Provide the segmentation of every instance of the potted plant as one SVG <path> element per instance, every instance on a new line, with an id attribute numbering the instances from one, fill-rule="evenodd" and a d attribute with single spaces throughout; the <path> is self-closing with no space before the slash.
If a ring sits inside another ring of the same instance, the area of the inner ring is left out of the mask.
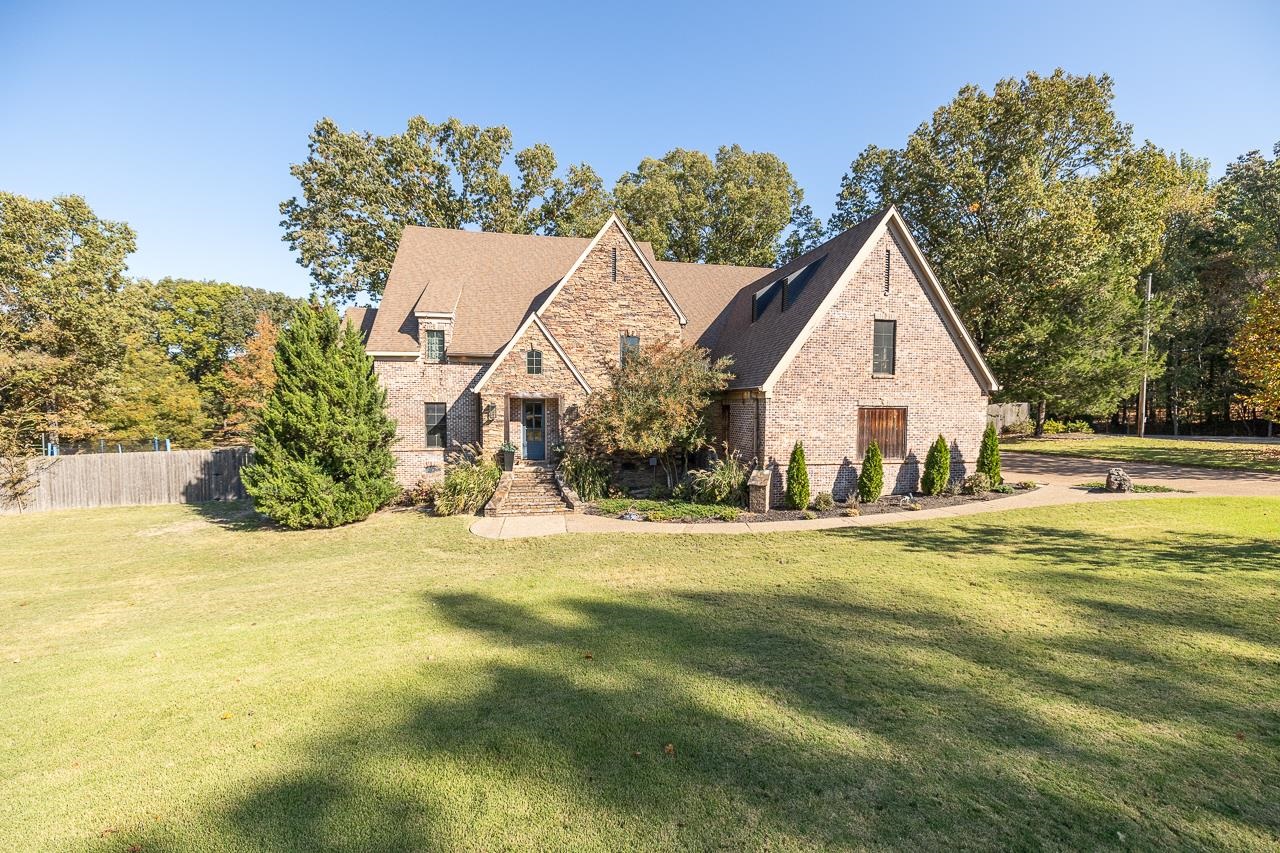
<path id="1" fill-rule="evenodd" d="M 501 445 L 502 467 L 503 471 L 509 472 L 513 470 L 516 451 L 515 445 L 508 440 Z"/>

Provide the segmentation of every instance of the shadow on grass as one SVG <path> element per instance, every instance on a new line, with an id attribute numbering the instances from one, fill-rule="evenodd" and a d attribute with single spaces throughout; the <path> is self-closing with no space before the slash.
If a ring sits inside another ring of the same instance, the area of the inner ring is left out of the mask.
<path id="1" fill-rule="evenodd" d="M 970 613 L 953 597 L 918 589 L 897 597 L 830 580 L 805 593 L 720 591 L 563 597 L 536 606 L 478 593 L 427 593 L 423 612 L 481 644 L 482 653 L 426 666 L 420 684 L 357 701 L 349 727 L 311 745 L 301 765 L 243 796 L 223 814 L 229 845 L 273 850 L 510 848 L 742 849 L 766 847 L 1083 848 L 1263 846 L 1280 835 L 1280 810 L 1269 788 L 1280 775 L 1276 663 L 1249 659 L 1213 640 L 1190 655 L 1169 638 L 1183 628 L 1276 649 L 1275 601 L 1202 588 L 1202 578 L 1174 579 L 1164 572 L 1277 572 L 1277 544 L 1209 537 L 1192 547 L 1174 547 L 1040 526 L 1011 548 L 1030 564 L 999 582 L 1026 589 L 1026 600 L 1051 601 L 1063 624 L 1034 631 L 1018 617 L 1003 625 Z M 991 527 L 867 528 L 855 534 L 879 546 L 845 553 L 844 558 L 891 551 L 990 550 Z M 1097 569 L 1128 558 L 1145 570 L 1100 580 Z M 404 709 L 388 724 L 376 708 Z"/>
<path id="2" fill-rule="evenodd" d="M 251 501 L 246 500 L 195 503 L 190 505 L 201 518 L 220 527 L 232 531 L 284 530 L 269 518 L 255 510 Z"/>

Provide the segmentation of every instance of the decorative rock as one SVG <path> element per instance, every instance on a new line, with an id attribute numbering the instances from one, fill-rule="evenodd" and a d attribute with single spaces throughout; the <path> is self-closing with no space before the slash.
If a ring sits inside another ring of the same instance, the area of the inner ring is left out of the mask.
<path id="1" fill-rule="evenodd" d="M 631 521 L 642 521 L 646 520 L 644 515 L 635 511 L 627 511 L 620 515 L 620 520 Z"/>
<path id="2" fill-rule="evenodd" d="M 1105 488 L 1108 492 L 1132 492 L 1134 489 L 1131 477 L 1122 469 L 1117 467 L 1109 469 L 1106 479 Z"/>

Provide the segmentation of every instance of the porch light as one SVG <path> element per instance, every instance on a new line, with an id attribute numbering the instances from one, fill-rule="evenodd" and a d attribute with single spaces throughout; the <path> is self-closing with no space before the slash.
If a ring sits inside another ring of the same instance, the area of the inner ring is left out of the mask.
<path id="1" fill-rule="evenodd" d="M 493 422 L 496 416 L 496 403 L 490 402 L 485 404 L 483 410 L 484 422 L 488 424 Z"/>

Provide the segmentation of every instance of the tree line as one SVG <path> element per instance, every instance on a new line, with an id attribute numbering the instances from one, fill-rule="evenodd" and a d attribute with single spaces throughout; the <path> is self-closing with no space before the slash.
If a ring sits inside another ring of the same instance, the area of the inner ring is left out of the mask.
<path id="1" fill-rule="evenodd" d="M 109 445 L 168 437 L 180 448 L 247 442 L 274 378 L 273 362 L 277 329 L 292 313 L 298 301 L 283 294 L 221 282 L 166 278 L 156 281 L 126 277 L 126 258 L 135 248 L 135 233 L 124 223 L 102 219 L 77 195 L 42 201 L 0 191 L 0 455 L 14 456 L 42 443 L 68 447 L 91 442 Z"/>

